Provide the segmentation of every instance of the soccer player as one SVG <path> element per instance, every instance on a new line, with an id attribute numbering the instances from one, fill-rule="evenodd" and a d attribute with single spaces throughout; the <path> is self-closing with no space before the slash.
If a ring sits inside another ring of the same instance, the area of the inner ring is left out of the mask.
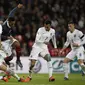
<path id="1" fill-rule="evenodd" d="M 69 31 L 67 33 L 67 40 L 64 45 L 63 48 L 60 52 L 61 54 L 69 45 L 70 43 L 71 47 L 72 50 L 68 53 L 63 62 L 64 74 L 65 72 L 64 80 L 68 80 L 69 79 L 68 76 L 68 63 L 73 60 L 75 56 L 77 56 L 78 62 L 82 69 L 85 74 L 85 66 L 83 62 L 84 58 L 84 49 L 83 45 L 85 44 L 85 37 L 83 33 L 75 28 L 75 26 L 74 21 L 73 23 L 72 21 L 68 23 L 68 27 Z"/>
<path id="2" fill-rule="evenodd" d="M 4 58 L 8 56 L 6 54 L 2 49 L 1 38 L 2 30 L 2 26 L 0 24 L 0 70 L 1 70 L 7 73 L 6 75 L 10 75 L 14 77 L 20 82 L 25 82 L 25 80 L 19 77 L 14 71 L 9 68 L 7 68 L 5 61 L 4 63 Z M 6 81 L 7 83 L 8 79 L 6 77 L 0 76 L 0 79 Z"/>
<path id="3" fill-rule="evenodd" d="M 85 66 L 85 44 L 83 45 L 84 47 L 84 60 L 83 61 Z M 83 70 L 82 72 L 82 76 L 85 76 L 85 74 Z"/>
<path id="4" fill-rule="evenodd" d="M 9 65 L 10 65 L 9 61 L 13 59 L 13 53 L 12 55 L 13 51 L 12 53 L 12 47 L 14 46 L 15 47 L 17 59 L 16 62 L 21 68 L 23 67 L 21 62 L 20 59 L 21 53 L 21 49 L 19 41 L 18 41 L 12 36 L 15 35 L 12 28 L 15 26 L 15 21 L 14 16 L 16 11 L 23 7 L 23 5 L 22 4 L 18 4 L 17 7 L 16 7 L 10 12 L 8 17 L 6 21 L 2 24 L 2 32 L 1 39 L 3 42 L 2 43 L 3 49 L 7 54 L 8 55 L 5 59 L 6 63 Z"/>
<path id="5" fill-rule="evenodd" d="M 30 80 L 32 79 L 32 71 L 36 61 L 38 60 L 38 56 L 40 56 L 44 58 L 47 62 L 49 74 L 49 81 L 53 81 L 56 79 L 52 76 L 53 70 L 51 61 L 51 57 L 50 54 L 48 50 L 48 47 L 47 46 L 50 40 L 52 39 L 52 41 L 55 49 L 56 48 L 57 48 L 56 44 L 55 31 L 55 30 L 51 28 L 51 21 L 50 20 L 46 20 L 44 23 L 44 26 L 38 29 L 38 33 L 37 31 L 35 42 L 33 46 L 32 47 L 32 51 L 31 51 L 29 60 L 30 60 L 29 75 L 27 79 Z"/>

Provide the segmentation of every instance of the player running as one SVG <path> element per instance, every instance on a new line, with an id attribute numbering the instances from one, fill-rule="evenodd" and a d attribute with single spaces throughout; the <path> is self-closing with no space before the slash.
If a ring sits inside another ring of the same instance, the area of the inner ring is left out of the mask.
<path id="1" fill-rule="evenodd" d="M 40 56 L 44 58 L 47 62 L 49 74 L 49 81 L 55 81 L 55 78 L 52 76 L 53 70 L 52 66 L 50 52 L 49 54 L 48 47 L 47 46 L 50 40 L 52 39 L 52 41 L 55 49 L 56 48 L 57 48 L 56 44 L 55 31 L 55 30 L 51 28 L 51 21 L 50 20 L 46 20 L 44 23 L 44 27 L 39 28 L 37 33 L 36 36 L 35 42 L 33 46 L 32 45 L 32 50 L 30 54 L 30 64 L 29 71 L 29 75 L 27 79 L 27 80 L 31 80 L 32 76 L 32 71 L 35 64 L 38 59 L 38 56 Z"/>
<path id="2" fill-rule="evenodd" d="M 1 38 L 2 30 L 2 26 L 0 24 L 0 70 L 1 70 L 7 73 L 6 76 L 10 75 L 17 79 L 19 82 L 25 82 L 25 80 L 19 77 L 14 71 L 9 68 L 7 68 L 7 66 L 4 60 L 4 58 L 8 57 L 7 56 L 6 54 L 2 49 Z M 0 79 L 6 81 L 7 83 L 8 79 L 6 77 L 0 76 Z"/>
<path id="3" fill-rule="evenodd" d="M 70 44 L 71 45 L 71 49 L 72 49 L 67 55 L 63 62 L 64 73 L 65 73 L 64 79 L 66 80 L 70 79 L 68 77 L 68 69 L 69 71 L 68 67 L 68 63 L 73 60 L 75 56 L 77 56 L 78 62 L 82 69 L 85 74 L 85 66 L 83 62 L 84 58 L 84 49 L 83 45 L 85 44 L 85 37 L 83 33 L 75 28 L 75 26 L 74 21 L 73 23 L 72 21 L 68 23 L 68 27 L 69 31 L 67 33 L 67 40 L 64 45 L 62 50 L 59 52 L 62 53 L 69 45 Z"/>
<path id="4" fill-rule="evenodd" d="M 8 65 L 10 65 L 9 61 L 13 59 L 13 55 L 12 48 L 14 47 L 16 51 L 16 54 L 17 58 L 16 63 L 22 68 L 23 67 L 21 62 L 20 59 L 21 53 L 21 49 L 19 41 L 17 40 L 13 37 L 15 34 L 12 28 L 15 26 L 15 22 L 14 15 L 16 11 L 23 7 L 23 5 L 22 4 L 18 4 L 17 7 L 16 7 L 10 12 L 8 17 L 6 21 L 2 24 L 2 33 L 1 37 L 3 49 L 5 52 L 6 54 L 7 52 L 7 58 L 6 56 L 5 60 Z"/>

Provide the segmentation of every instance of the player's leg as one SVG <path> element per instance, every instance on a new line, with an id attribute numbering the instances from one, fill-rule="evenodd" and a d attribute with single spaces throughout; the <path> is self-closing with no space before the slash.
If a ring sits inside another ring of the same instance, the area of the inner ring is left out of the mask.
<path id="1" fill-rule="evenodd" d="M 0 50 L 0 56 L 1 54 L 0 58 L 1 56 L 0 61 L 0 70 L 5 71 L 3 72 L 9 73 L 5 75 L 10 75 L 14 77 L 19 81 L 21 81 L 21 79 L 14 71 L 9 68 L 7 68 L 7 66 L 5 62 L 4 61 L 4 57 L 6 57 L 6 55 L 4 51 Z"/>
<path id="2" fill-rule="evenodd" d="M 19 82 L 25 82 L 25 80 L 19 77 L 14 71 L 9 68 L 5 67 L 7 66 L 3 64 L 0 64 L 0 70 L 1 70 L 7 73 L 6 75 L 10 75 L 17 79 Z M 6 81 L 5 80 L 7 81 L 5 77 L 3 76 L 2 80 Z"/>
<path id="3" fill-rule="evenodd" d="M 82 70 L 81 74 L 82 72 L 82 76 L 85 76 L 85 72 Z M 85 66 L 85 59 L 83 62 Z"/>
<path id="4" fill-rule="evenodd" d="M 29 78 L 32 79 L 33 67 L 35 66 L 36 60 L 32 59 L 30 61 L 29 73 Z"/>
<path id="5" fill-rule="evenodd" d="M 84 49 L 82 48 L 80 48 L 77 53 L 78 61 L 79 65 L 80 65 L 84 74 L 85 74 L 85 70 L 84 57 Z"/>
<path id="6" fill-rule="evenodd" d="M 85 66 L 85 44 L 84 46 L 84 59 L 83 62 Z M 85 76 L 85 74 L 83 70 L 82 71 L 82 76 Z"/>
<path id="7" fill-rule="evenodd" d="M 2 42 L 2 46 L 4 51 L 7 55 L 8 56 L 4 58 L 6 59 L 4 59 L 7 65 L 11 65 L 10 64 L 9 60 L 10 62 L 13 58 L 13 54 L 11 45 L 10 40 L 5 40 L 7 41 Z"/>
<path id="8" fill-rule="evenodd" d="M 7 57 L 4 58 L 5 61 L 8 66 L 10 67 L 10 62 L 13 58 L 12 48 L 11 45 L 10 40 L 8 40 L 2 43 L 2 44 L 4 48 L 2 49 L 6 52 L 7 56 Z M 9 78 L 12 76 L 7 76 Z M 6 75 L 3 76 L 5 77 Z M 8 73 L 4 73 L 6 74 Z"/>
<path id="9" fill-rule="evenodd" d="M 10 62 L 13 58 L 13 54 L 9 56 L 5 58 L 4 58 L 6 65 L 8 65 L 10 69 Z M 9 79 L 12 77 L 9 75 L 6 77 Z M 7 73 L 3 73 L 5 74 L 4 77 L 5 77 Z"/>
<path id="10" fill-rule="evenodd" d="M 37 60 L 38 60 L 38 56 L 40 52 L 40 49 L 36 48 L 33 47 L 29 57 L 30 62 L 29 65 L 29 74 L 27 79 L 25 80 L 29 80 L 28 81 L 32 79 L 32 77 L 33 67 L 34 67 Z"/>
<path id="11" fill-rule="evenodd" d="M 8 55 L 6 56 L 10 56 L 13 52 L 12 51 L 13 49 L 12 48 L 14 47 L 16 51 L 16 56 L 17 58 L 16 63 L 22 68 L 23 67 L 21 61 L 20 62 L 21 50 L 20 43 L 15 39 L 14 38 L 12 42 L 9 40 L 5 40 L 7 41 L 2 42 L 3 49 Z"/>
<path id="12" fill-rule="evenodd" d="M 64 80 L 68 80 L 68 76 L 69 72 L 68 73 L 69 68 L 68 70 L 68 64 L 71 60 L 69 58 L 65 58 L 63 62 L 63 66 L 64 74 Z"/>
<path id="13" fill-rule="evenodd" d="M 69 52 L 63 62 L 63 66 L 64 74 L 64 80 L 68 80 L 69 79 L 68 77 L 69 71 L 68 73 L 69 68 L 68 70 L 68 64 L 72 59 L 73 61 L 73 59 L 75 56 L 75 50 L 74 52 L 73 50 Z"/>
<path id="14" fill-rule="evenodd" d="M 4 59 L 7 65 L 10 67 L 10 62 L 13 58 L 13 55 L 11 55 L 5 58 Z"/>
<path id="15" fill-rule="evenodd" d="M 19 42 L 15 39 L 13 39 L 13 41 L 12 45 L 14 48 L 16 52 L 17 61 L 16 59 L 17 66 L 18 64 L 22 69 L 23 66 L 20 59 L 21 55 L 21 47 Z"/>
<path id="16" fill-rule="evenodd" d="M 85 75 L 85 65 L 82 59 L 78 59 L 78 62 L 82 69 L 82 76 Z"/>
<path id="17" fill-rule="evenodd" d="M 45 50 L 40 53 L 40 54 L 47 62 L 48 69 L 49 75 L 49 81 L 54 81 L 55 79 L 52 75 L 53 71 L 52 62 L 51 61 L 51 57 L 48 51 L 49 50 Z"/>
<path id="18" fill-rule="evenodd" d="M 5 82 L 8 82 L 8 78 L 5 77 L 4 76 L 0 76 L 0 80 L 4 80 Z M 5 67 L 3 67 L 2 63 L 0 63 L 0 70 L 2 70 L 3 71 L 5 69 Z M 2 68 L 3 67 L 3 68 Z M 3 69 L 4 68 L 4 69 Z"/>

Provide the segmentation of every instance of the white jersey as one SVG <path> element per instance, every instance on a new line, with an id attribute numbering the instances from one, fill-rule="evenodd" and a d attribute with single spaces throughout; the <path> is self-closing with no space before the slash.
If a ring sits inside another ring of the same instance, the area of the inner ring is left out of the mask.
<path id="1" fill-rule="evenodd" d="M 44 48 L 48 46 L 44 43 L 47 42 L 49 42 L 52 38 L 52 41 L 55 49 L 57 47 L 56 44 L 55 31 L 54 29 L 50 28 L 50 30 L 48 31 L 45 30 L 45 27 L 41 27 L 40 29 L 39 27 L 38 33 L 37 31 L 35 42 L 33 46 L 33 47 L 37 47 Z"/>
<path id="2" fill-rule="evenodd" d="M 6 53 L 0 48 L 0 66 L 4 60 L 5 57 L 7 57 Z M 2 30 L 2 26 L 0 24 L 0 44 L 1 42 L 1 38 Z"/>
<path id="3" fill-rule="evenodd" d="M 72 44 L 75 43 L 79 44 L 81 48 L 81 45 L 82 47 L 84 43 L 85 45 L 85 39 L 84 34 L 80 31 L 76 29 L 75 29 L 73 33 L 72 34 L 69 30 L 67 33 L 67 40 L 65 44 L 66 48 L 70 43 L 72 49 L 79 48 L 77 47 L 73 47 Z M 83 38 L 84 38 L 84 39 L 83 40 Z"/>
<path id="4" fill-rule="evenodd" d="M 0 36 L 2 33 L 2 26 L 0 24 Z"/>

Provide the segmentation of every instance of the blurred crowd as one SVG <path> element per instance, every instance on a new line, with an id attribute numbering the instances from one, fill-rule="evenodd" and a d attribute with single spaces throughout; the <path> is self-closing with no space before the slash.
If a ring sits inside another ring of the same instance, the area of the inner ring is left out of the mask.
<path id="1" fill-rule="evenodd" d="M 56 33 L 56 37 L 57 41 L 56 41 L 58 48 L 62 48 L 64 43 L 66 39 L 66 33 L 68 30 L 67 24 L 69 20 L 70 22 L 72 19 L 75 23 L 76 28 L 84 32 L 85 34 L 85 29 L 84 31 L 85 25 L 85 0 L 22 0 L 22 2 L 24 5 L 23 9 L 18 10 L 15 15 L 15 19 L 17 23 L 16 24 L 16 28 L 15 26 L 14 30 L 16 34 L 16 36 L 15 37 L 20 41 L 22 49 L 22 54 L 25 55 L 29 55 L 30 53 L 31 48 L 35 39 L 36 33 L 38 28 L 42 26 L 43 26 L 43 21 L 47 19 L 50 19 L 51 20 L 53 29 L 55 29 Z M 1 22 L 6 20 L 10 11 L 15 7 L 16 7 L 19 2 L 17 1 L 19 0 L 0 0 L 0 24 Z M 50 49 L 52 49 L 52 45 L 50 43 L 49 48 Z"/>

